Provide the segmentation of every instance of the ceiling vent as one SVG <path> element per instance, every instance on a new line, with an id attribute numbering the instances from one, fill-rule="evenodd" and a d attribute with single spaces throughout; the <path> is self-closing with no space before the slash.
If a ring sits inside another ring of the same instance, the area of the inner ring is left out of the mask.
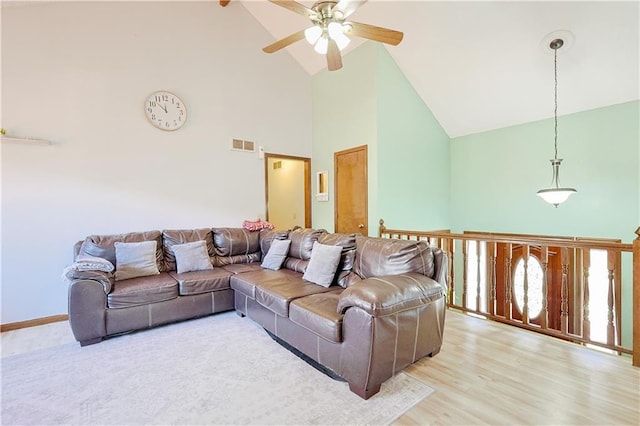
<path id="1" fill-rule="evenodd" d="M 233 139 L 232 142 L 232 150 L 248 152 L 255 152 L 255 142 L 251 141 L 244 140 L 238 139 Z"/>

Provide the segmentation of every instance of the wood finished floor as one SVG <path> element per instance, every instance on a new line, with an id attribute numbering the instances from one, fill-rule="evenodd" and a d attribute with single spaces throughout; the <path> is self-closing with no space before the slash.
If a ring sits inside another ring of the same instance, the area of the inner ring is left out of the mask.
<path id="1" fill-rule="evenodd" d="M 640 369 L 632 367 L 629 360 L 512 327 L 468 316 L 455 311 L 448 311 L 445 326 L 444 344 L 440 353 L 434 358 L 425 358 L 404 371 L 435 389 L 435 393 L 413 407 L 396 421 L 396 425 L 474 425 L 478 424 L 499 425 L 640 425 Z M 0 349 L 3 357 L 68 343 L 74 342 L 67 321 L 27 329 L 5 332 L 0 335 Z"/>

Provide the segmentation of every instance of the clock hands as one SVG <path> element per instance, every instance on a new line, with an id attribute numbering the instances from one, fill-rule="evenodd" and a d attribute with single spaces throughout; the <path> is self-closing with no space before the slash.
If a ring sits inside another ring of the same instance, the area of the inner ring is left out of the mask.
<path id="1" fill-rule="evenodd" d="M 159 104 L 157 104 L 165 113 L 169 113 L 168 112 L 166 105 L 164 106 L 163 106 Z"/>

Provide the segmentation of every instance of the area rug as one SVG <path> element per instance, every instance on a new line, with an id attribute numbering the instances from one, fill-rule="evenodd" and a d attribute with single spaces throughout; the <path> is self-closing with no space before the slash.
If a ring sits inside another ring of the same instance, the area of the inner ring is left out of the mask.
<path id="1" fill-rule="evenodd" d="M 230 312 L 112 338 L 98 344 L 82 348 L 77 344 L 65 345 L 2 359 L 1 370 L 2 385 L 1 425 L 98 424 L 229 424 L 294 425 L 389 424 L 434 390 L 402 372 L 384 383 L 379 393 L 366 401 L 349 391 L 348 384 L 330 379 L 275 342 L 253 321 Z"/>

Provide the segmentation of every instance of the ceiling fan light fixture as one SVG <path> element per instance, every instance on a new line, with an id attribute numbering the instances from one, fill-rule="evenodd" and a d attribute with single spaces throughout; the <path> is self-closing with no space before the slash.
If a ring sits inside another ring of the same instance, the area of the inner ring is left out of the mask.
<path id="1" fill-rule="evenodd" d="M 323 32 L 322 28 L 316 25 L 313 26 L 308 28 L 307 28 L 304 33 L 306 39 L 309 44 L 314 45 L 315 45 L 318 40 L 321 36 Z"/>
<path id="2" fill-rule="evenodd" d="M 328 40 L 327 36 L 323 34 L 317 41 L 315 45 L 314 50 L 318 53 L 324 55 L 327 53 L 328 47 Z"/>
<path id="3" fill-rule="evenodd" d="M 337 22 L 334 21 L 329 23 L 327 29 L 329 36 L 333 39 L 337 41 L 340 36 L 344 36 L 343 28 L 341 24 Z"/>
<path id="4" fill-rule="evenodd" d="M 335 41 L 340 51 L 341 51 L 350 43 L 350 39 L 345 35 L 341 34 L 337 37 L 332 37 Z"/>

